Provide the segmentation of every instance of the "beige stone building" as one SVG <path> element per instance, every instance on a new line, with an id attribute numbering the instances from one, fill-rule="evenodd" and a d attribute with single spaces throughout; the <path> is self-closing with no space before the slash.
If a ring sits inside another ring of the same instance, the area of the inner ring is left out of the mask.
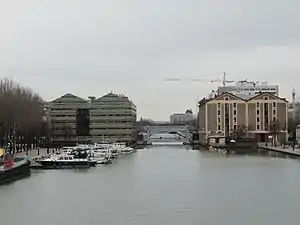
<path id="1" fill-rule="evenodd" d="M 259 142 L 269 142 L 271 141 L 286 142 L 288 133 L 287 129 L 288 123 L 288 101 L 269 93 L 261 93 L 251 98 L 241 97 L 228 93 L 224 93 L 209 99 L 202 99 L 199 103 L 199 116 L 198 120 L 199 124 L 199 139 L 201 143 L 206 144 L 210 142 L 217 143 L 224 142 L 226 137 L 227 137 L 241 127 L 246 128 L 247 135 L 256 137 Z"/>
<path id="2" fill-rule="evenodd" d="M 117 141 L 124 142 L 128 142 L 133 140 L 135 134 L 136 112 L 136 107 L 126 96 L 110 93 L 97 99 L 93 98 L 86 100 L 72 94 L 68 93 L 52 101 L 47 103 L 48 107 L 48 116 L 53 135 L 53 142 L 62 144 L 66 143 L 87 142 L 113 142 Z M 78 135 L 78 130 L 76 125 L 78 117 L 76 115 L 79 110 L 84 111 L 84 108 L 88 113 L 87 120 L 89 120 L 89 135 Z"/>

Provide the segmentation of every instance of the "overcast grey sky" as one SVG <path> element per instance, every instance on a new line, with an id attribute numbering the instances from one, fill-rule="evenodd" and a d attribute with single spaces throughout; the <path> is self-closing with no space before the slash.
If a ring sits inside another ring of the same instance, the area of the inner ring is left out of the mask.
<path id="1" fill-rule="evenodd" d="M 263 80 L 280 85 L 281 96 L 289 98 L 293 87 L 300 91 L 300 16 L 299 12 L 300 1 L 296 0 L 153 0 L 39 0 L 0 0 L 0 77 L 10 77 L 40 93 L 45 100 L 51 100 L 67 92 L 86 98 L 91 95 L 99 97 L 110 91 L 127 94 L 138 107 L 139 116 L 150 117 L 156 120 L 168 119 L 171 113 L 184 111 L 189 107 L 195 111 L 197 98 L 207 94 L 215 86 L 207 82 L 199 83 L 186 82 L 178 83 L 167 83 L 162 80 L 167 77 L 178 77 L 185 78 L 194 77 L 215 79 L 222 77 L 222 72 L 226 70 L 229 79 L 238 79 Z"/>

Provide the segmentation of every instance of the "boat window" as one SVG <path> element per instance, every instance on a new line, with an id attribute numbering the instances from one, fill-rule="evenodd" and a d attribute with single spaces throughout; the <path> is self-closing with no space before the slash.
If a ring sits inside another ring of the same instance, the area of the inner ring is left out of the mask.
<path id="1" fill-rule="evenodd" d="M 63 160 L 63 157 L 59 157 L 58 160 Z"/>

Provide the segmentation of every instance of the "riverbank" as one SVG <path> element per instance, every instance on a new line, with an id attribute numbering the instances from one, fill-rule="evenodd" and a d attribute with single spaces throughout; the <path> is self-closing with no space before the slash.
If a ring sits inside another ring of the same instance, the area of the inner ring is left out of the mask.
<path id="1" fill-rule="evenodd" d="M 260 145 L 259 143 L 259 149 L 270 151 L 283 154 L 289 155 L 297 157 L 300 157 L 300 151 L 296 149 L 294 150 L 291 148 L 286 148 L 271 146 L 266 146 L 266 145 L 261 143 Z"/>
<path id="2" fill-rule="evenodd" d="M 30 158 L 32 159 L 41 157 L 46 156 L 52 153 L 54 153 L 57 151 L 54 149 L 48 149 L 48 150 L 47 152 L 47 148 L 41 148 L 39 149 L 35 149 L 27 151 L 26 151 L 15 153 L 15 156 L 20 157 L 25 157 L 25 156 Z"/>

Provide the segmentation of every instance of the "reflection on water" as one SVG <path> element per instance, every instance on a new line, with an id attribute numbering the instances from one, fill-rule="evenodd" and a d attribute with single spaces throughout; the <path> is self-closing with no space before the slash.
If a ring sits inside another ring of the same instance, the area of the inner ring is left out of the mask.
<path id="1" fill-rule="evenodd" d="M 54 170 L 33 172 L 31 177 L 0 188 L 0 210 L 1 224 L 10 225 L 75 225 L 118 224 L 122 225 L 185 224 L 244 225 L 251 224 L 294 225 L 299 224 L 300 197 L 299 193 L 300 181 L 300 166 L 297 160 L 254 156 L 244 156 L 230 155 L 229 157 L 219 154 L 189 150 L 184 147 L 171 146 L 169 147 L 154 147 L 117 159 L 112 165 L 95 167 L 89 170 Z"/>

